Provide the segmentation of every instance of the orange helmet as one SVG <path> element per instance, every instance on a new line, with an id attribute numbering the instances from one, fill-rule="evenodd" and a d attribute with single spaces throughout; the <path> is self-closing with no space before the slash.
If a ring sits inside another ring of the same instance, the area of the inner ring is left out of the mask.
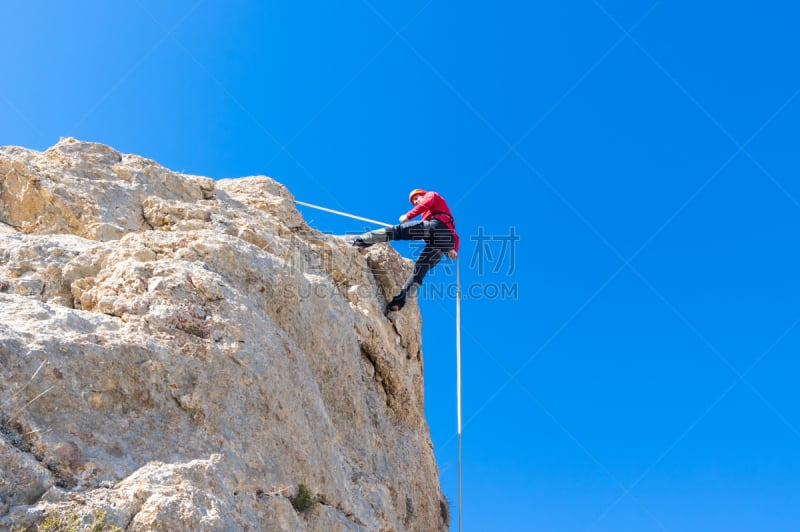
<path id="1" fill-rule="evenodd" d="M 425 190 L 417 188 L 412 190 L 409 195 L 409 200 L 412 204 L 413 206 L 413 201 L 415 197 L 419 195 L 423 195 L 427 193 Z"/>

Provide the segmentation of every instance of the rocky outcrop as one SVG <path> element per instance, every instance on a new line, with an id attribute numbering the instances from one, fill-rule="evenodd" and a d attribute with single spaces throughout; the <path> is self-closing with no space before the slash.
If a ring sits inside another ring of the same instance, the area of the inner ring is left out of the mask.
<path id="1" fill-rule="evenodd" d="M 64 139 L 44 153 L 13 147 L 0 148 L 0 432 L 0 528 L 32 528 L 48 515 L 73 516 L 87 524 L 102 511 L 107 521 L 127 530 L 446 530 L 449 510 L 441 492 L 423 407 L 423 375 L 419 310 L 413 302 L 389 320 L 381 314 L 387 298 L 400 286 L 410 266 L 385 244 L 376 246 L 363 258 L 341 238 L 315 232 L 304 223 L 287 188 L 266 177 L 215 180 L 171 172 L 155 162 L 96 144 Z M 308 489 L 307 505 L 297 504 L 300 487 Z"/>

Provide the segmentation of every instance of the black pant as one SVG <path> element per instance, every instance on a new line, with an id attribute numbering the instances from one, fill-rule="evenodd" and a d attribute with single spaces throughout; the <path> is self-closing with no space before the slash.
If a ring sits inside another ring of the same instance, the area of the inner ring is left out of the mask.
<path id="1" fill-rule="evenodd" d="M 391 227 L 386 231 L 389 240 L 422 240 L 426 242 L 425 247 L 415 262 L 413 271 L 402 288 L 407 291 L 413 284 L 420 285 L 424 277 L 440 260 L 443 254 L 454 248 L 455 241 L 453 233 L 445 223 L 437 219 L 432 220 L 408 222 Z"/>

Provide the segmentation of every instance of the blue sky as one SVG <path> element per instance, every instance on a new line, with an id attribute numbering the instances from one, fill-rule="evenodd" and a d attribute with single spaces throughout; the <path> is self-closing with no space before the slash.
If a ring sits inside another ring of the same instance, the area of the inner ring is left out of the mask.
<path id="1" fill-rule="evenodd" d="M 789 2 L 734 3 L 728 2 L 581 0 L 562 2 L 451 2 L 439 0 L 316 2 L 227 1 L 27 2 L 5 1 L 0 39 L 0 144 L 45 149 L 67 135 L 154 159 L 173 170 L 219 178 L 266 174 L 285 184 L 301 200 L 391 223 L 408 208 L 407 192 L 416 186 L 438 191 L 450 202 L 462 238 L 461 282 L 472 294 L 462 304 L 463 374 L 463 529 L 476 531 L 793 530 L 800 528 L 800 400 L 798 396 L 800 171 L 800 40 L 797 36 L 798 9 Z M 455 300 L 430 294 L 422 299 L 427 414 L 444 492 L 451 501 L 456 529 Z M 304 209 L 307 221 L 322 231 L 338 233 L 363 229 L 362 223 Z M 443 264 L 425 285 L 448 288 L 454 280 Z M 411 257 L 415 248 L 397 247 Z"/>

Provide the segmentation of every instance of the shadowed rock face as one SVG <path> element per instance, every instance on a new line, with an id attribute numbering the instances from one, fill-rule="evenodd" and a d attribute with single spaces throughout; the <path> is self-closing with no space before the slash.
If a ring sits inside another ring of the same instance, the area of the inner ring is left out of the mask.
<path id="1" fill-rule="evenodd" d="M 97 512 L 105 512 L 107 521 L 128 530 L 446 530 L 449 510 L 442 495 L 424 414 L 420 317 L 414 301 L 390 320 L 381 314 L 387 298 L 400 287 L 410 266 L 385 244 L 373 246 L 364 258 L 339 238 L 318 233 L 305 224 L 286 188 L 266 176 L 216 181 L 172 172 L 154 162 L 97 144 L 65 139 L 43 153 L 15 147 L 0 148 L 0 474 L 0 529 L 32 526 L 49 515 L 75 515 L 87 524 Z M 314 502 L 308 511 L 297 511 L 290 502 L 302 483 Z"/>

